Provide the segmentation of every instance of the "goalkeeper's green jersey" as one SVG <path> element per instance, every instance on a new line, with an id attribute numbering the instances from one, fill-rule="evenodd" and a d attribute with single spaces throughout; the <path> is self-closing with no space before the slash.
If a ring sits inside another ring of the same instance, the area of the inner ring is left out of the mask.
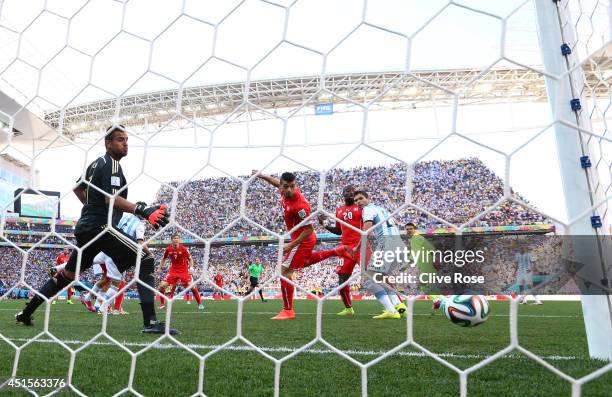
<path id="1" fill-rule="evenodd" d="M 434 273 L 437 271 L 433 265 L 433 259 L 428 255 L 423 255 L 427 252 L 430 252 L 436 250 L 432 243 L 428 241 L 424 236 L 415 234 L 410 238 L 410 242 L 411 252 L 423 251 L 419 258 L 419 260 L 416 264 L 419 269 L 420 273 Z"/>
<path id="2" fill-rule="evenodd" d="M 263 271 L 263 267 L 261 264 L 255 263 L 251 263 L 248 269 L 250 276 L 258 279 Z"/>

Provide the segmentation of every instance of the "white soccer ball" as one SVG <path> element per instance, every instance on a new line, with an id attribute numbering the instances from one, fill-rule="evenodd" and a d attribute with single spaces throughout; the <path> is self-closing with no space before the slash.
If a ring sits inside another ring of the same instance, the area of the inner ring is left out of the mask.
<path id="1" fill-rule="evenodd" d="M 440 308 L 451 322 L 461 326 L 467 327 L 476 326 L 486 321 L 490 312 L 490 308 L 486 298 L 482 295 L 452 295 L 451 297 L 445 298 L 441 304 Z"/>

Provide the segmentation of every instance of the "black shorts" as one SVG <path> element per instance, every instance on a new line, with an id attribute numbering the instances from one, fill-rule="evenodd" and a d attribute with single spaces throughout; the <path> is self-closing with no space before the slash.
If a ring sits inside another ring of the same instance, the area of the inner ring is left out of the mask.
<path id="1" fill-rule="evenodd" d="M 250 276 L 250 284 L 253 288 L 258 286 L 259 280 L 257 277 Z"/>
<path id="2" fill-rule="evenodd" d="M 122 272 L 134 266 L 137 260 L 138 244 L 134 239 L 122 231 L 114 228 L 109 229 L 99 236 L 99 233 L 106 227 L 103 225 L 97 230 L 91 230 L 75 232 L 78 247 L 81 247 L 88 243 L 95 238 L 94 242 L 82 251 L 80 273 L 92 266 L 94 257 L 100 252 L 103 252 L 111 258 L 116 265 L 119 271 Z M 77 262 L 77 251 L 73 250 L 65 269 L 75 273 Z M 154 259 L 151 255 L 143 251 L 141 255 L 141 261 Z"/>

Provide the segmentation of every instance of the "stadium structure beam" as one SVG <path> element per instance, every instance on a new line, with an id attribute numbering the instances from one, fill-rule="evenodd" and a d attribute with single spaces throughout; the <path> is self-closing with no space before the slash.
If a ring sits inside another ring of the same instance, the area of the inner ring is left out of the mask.
<path id="1" fill-rule="evenodd" d="M 545 101 L 547 97 L 543 75 L 534 69 L 505 67 L 485 70 L 465 69 L 417 71 L 407 74 L 400 72 L 369 72 L 326 76 L 324 82 L 317 76 L 251 81 L 246 95 L 246 82 L 239 82 L 184 88 L 181 94 L 178 89 L 139 94 L 87 103 L 59 110 L 45 112 L 44 121 L 56 129 L 62 120 L 64 134 L 68 136 L 97 132 L 107 126 L 110 120 L 130 126 L 140 126 L 150 124 L 162 125 L 174 121 L 197 119 L 205 126 L 208 118 L 228 114 L 243 105 L 244 112 L 259 113 L 259 119 L 273 118 L 275 112 L 317 103 L 348 104 L 342 109 L 333 109 L 337 112 L 351 111 L 350 101 L 367 103 L 378 97 L 377 104 L 394 108 L 428 107 L 437 104 L 451 103 L 453 99 L 452 93 L 456 93 L 460 104 L 538 101 Z M 603 80 L 601 68 L 592 70 L 586 64 L 585 73 L 594 90 L 602 96 L 608 96 L 608 87 L 612 77 L 612 65 L 607 61 L 608 73 Z M 181 117 L 177 115 L 177 102 L 180 96 Z M 268 110 L 271 114 L 257 111 L 257 107 Z M 212 126 L 216 120 L 209 120 Z"/>

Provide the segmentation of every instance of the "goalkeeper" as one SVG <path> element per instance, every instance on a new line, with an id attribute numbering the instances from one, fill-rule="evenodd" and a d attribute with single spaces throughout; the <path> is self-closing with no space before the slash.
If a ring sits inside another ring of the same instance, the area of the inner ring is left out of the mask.
<path id="1" fill-rule="evenodd" d="M 410 245 L 410 249 L 413 253 L 420 252 L 419 259 L 416 263 L 420 273 L 429 273 L 434 274 L 437 272 L 439 265 L 434 262 L 433 255 L 430 255 L 436 250 L 433 244 L 423 236 L 417 233 L 417 228 L 415 224 L 411 222 L 406 224 L 405 229 L 406 235 Z M 422 291 L 433 301 L 432 305 L 433 309 L 438 309 L 440 305 L 442 295 L 436 294 L 428 294 L 426 290 L 432 287 L 422 286 Z M 439 287 L 434 289 L 439 290 Z M 413 258 L 416 255 L 412 255 Z"/>
<path id="2" fill-rule="evenodd" d="M 100 252 L 106 253 L 117 265 L 118 270 L 122 272 L 135 265 L 138 257 L 139 245 L 133 238 L 116 227 L 124 212 L 132 213 L 146 220 L 157 229 L 169 224 L 165 205 L 148 206 L 142 202 L 134 204 L 127 200 L 127 183 L 119 163 L 120 159 L 128 154 L 128 136 L 123 126 L 112 126 L 107 129 L 105 137 L 106 154 L 90 164 L 85 172 L 85 179 L 79 178 L 79 184 L 73 191 L 83 204 L 80 218 L 75 228 L 76 245 L 82 248 L 80 273 L 92 266 L 94 257 Z M 146 286 L 137 283 L 144 324 L 143 333 L 161 334 L 165 332 L 165 324 L 157 321 L 154 306 L 154 257 L 146 251 L 141 251 L 141 261 L 138 277 Z M 33 313 L 44 301 L 42 295 L 47 298 L 53 297 L 73 281 L 77 270 L 78 250 L 73 250 L 65 268 L 59 271 L 41 287 L 39 292 L 26 306 L 24 310 L 15 316 L 16 322 L 29 326 L 32 325 Z M 116 195 L 112 209 L 109 204 L 111 195 Z M 111 212 L 112 224 L 108 225 L 109 210 Z M 170 334 L 179 334 L 175 329 L 169 329 Z"/>

